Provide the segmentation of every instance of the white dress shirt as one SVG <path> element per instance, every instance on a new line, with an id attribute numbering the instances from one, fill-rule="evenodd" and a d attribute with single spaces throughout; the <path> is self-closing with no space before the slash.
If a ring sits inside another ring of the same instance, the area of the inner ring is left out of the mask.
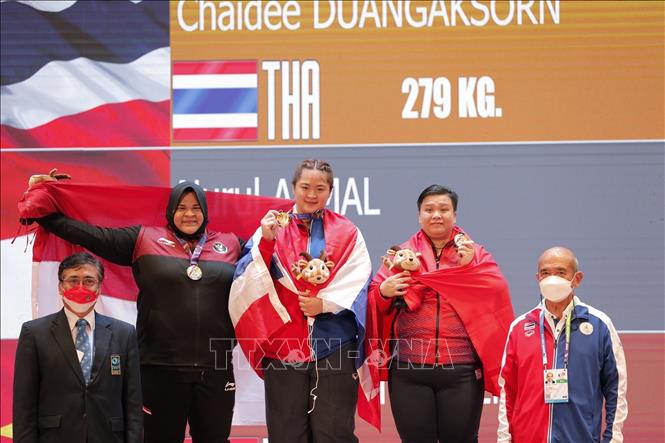
<path id="1" fill-rule="evenodd" d="M 88 323 L 86 327 L 86 331 L 89 338 L 91 349 L 94 357 L 94 349 L 95 351 L 94 342 L 95 314 L 95 310 L 94 309 L 87 314 L 87 315 L 83 317 Z M 66 308 L 63 308 L 68 321 L 70 328 L 73 344 L 76 340 L 77 332 L 76 322 L 80 319 L 77 315 L 70 311 Z M 83 359 L 83 353 L 77 350 L 76 350 L 79 362 Z"/>
<path id="2" fill-rule="evenodd" d="M 579 303 L 579 299 L 576 297 L 574 297 L 564 310 L 560 318 L 555 325 L 556 316 L 548 311 L 545 301 L 543 303 L 544 316 L 546 320 L 550 326 L 554 334 L 555 339 L 558 339 L 561 333 L 565 328 L 566 319 L 569 314 L 570 316 L 573 309 L 573 306 Z"/>

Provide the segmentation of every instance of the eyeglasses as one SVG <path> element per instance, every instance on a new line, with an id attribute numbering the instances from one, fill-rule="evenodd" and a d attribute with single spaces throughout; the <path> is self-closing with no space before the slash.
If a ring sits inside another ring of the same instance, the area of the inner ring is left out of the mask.
<path id="1" fill-rule="evenodd" d="M 63 280 L 63 282 L 75 287 L 81 284 L 88 288 L 93 288 L 100 282 L 96 279 L 91 277 L 86 277 L 82 279 L 77 277 L 74 277 Z"/>

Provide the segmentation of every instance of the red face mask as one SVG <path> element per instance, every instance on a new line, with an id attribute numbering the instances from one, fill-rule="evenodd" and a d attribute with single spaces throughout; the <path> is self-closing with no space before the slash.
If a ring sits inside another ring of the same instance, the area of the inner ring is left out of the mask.
<path id="1" fill-rule="evenodd" d="M 78 285 L 63 292 L 63 297 L 67 300 L 79 304 L 86 304 L 93 303 L 97 300 L 98 296 L 97 292 L 89 289 L 82 285 Z"/>

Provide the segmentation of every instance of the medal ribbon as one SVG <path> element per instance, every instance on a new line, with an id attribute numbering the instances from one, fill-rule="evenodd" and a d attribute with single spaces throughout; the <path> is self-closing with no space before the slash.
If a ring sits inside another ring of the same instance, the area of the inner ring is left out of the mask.
<path id="1" fill-rule="evenodd" d="M 563 368 L 567 369 L 569 354 L 571 327 L 571 321 L 575 307 L 575 303 L 573 298 L 573 306 L 566 319 L 565 334 L 565 344 Z M 544 322 L 544 315 L 545 307 L 543 303 L 543 308 L 540 313 L 539 322 L 542 358 L 544 369 L 547 369 L 547 357 L 545 345 Z M 554 370 L 557 362 L 553 362 L 553 368 Z"/>
<path id="2" fill-rule="evenodd" d="M 204 233 L 201 237 L 198 243 L 193 252 L 191 252 L 188 242 L 181 238 L 177 236 L 176 237 L 185 250 L 190 256 L 190 265 L 197 265 L 206 241 L 207 239 L 207 233 Z"/>
<path id="3" fill-rule="evenodd" d="M 303 221 L 310 221 L 309 231 L 309 235 L 307 251 L 313 258 L 317 258 L 320 256 L 321 252 L 325 250 L 325 235 L 323 225 L 323 216 L 324 210 L 319 210 L 312 213 L 290 213 L 291 218 Z"/>
<path id="4" fill-rule="evenodd" d="M 323 210 L 318 210 L 312 213 L 290 213 L 291 218 L 297 219 L 300 220 L 312 220 L 321 219 L 323 216 Z"/>
<path id="5" fill-rule="evenodd" d="M 320 217 L 311 219 L 310 227 L 308 247 L 308 251 L 312 257 L 317 258 L 320 256 L 321 252 L 325 250 L 325 235 L 323 225 L 323 219 Z"/>

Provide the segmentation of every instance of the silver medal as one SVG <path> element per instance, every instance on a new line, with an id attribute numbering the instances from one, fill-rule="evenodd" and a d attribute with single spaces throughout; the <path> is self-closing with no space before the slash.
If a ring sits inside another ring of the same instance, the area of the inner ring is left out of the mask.
<path id="1" fill-rule="evenodd" d="M 187 271 L 187 276 L 192 280 L 199 280 L 201 279 L 203 274 L 201 269 L 198 265 L 194 264 L 188 267 L 186 273 Z"/>

